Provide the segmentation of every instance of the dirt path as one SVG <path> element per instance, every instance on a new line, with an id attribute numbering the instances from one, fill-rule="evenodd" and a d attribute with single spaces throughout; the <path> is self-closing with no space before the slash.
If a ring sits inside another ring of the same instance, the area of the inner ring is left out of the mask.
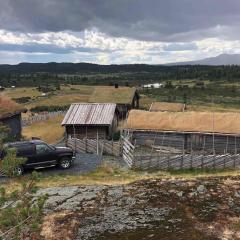
<path id="1" fill-rule="evenodd" d="M 40 190 L 39 193 L 49 193 L 49 198 L 45 205 L 45 214 L 44 223 L 42 229 L 42 235 L 44 239 L 53 240 L 58 239 L 75 239 L 88 240 L 92 239 L 101 240 L 138 240 L 143 239 L 152 240 L 179 239 L 190 240 L 240 239 L 240 177 L 234 178 L 212 178 L 193 180 L 168 180 L 164 179 L 139 181 L 132 184 L 120 186 L 80 186 L 52 188 Z"/>

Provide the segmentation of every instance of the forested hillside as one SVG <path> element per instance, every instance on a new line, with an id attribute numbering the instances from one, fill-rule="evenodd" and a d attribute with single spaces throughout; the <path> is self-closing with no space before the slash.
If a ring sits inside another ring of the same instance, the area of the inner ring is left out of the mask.
<path id="1" fill-rule="evenodd" d="M 12 85 L 19 86 L 38 86 L 40 81 L 43 84 L 69 83 L 74 84 L 89 84 L 96 85 L 117 83 L 124 85 L 128 84 L 133 85 L 158 81 L 165 80 L 197 79 L 202 80 L 226 80 L 232 82 L 240 81 L 240 66 L 235 65 L 229 66 L 208 66 L 198 65 L 192 66 L 188 65 L 184 66 L 145 65 L 143 64 L 119 65 L 101 65 L 85 63 L 45 63 L 47 64 L 39 63 L 22 63 L 17 65 L 0 65 L 0 85 L 7 87 Z"/>

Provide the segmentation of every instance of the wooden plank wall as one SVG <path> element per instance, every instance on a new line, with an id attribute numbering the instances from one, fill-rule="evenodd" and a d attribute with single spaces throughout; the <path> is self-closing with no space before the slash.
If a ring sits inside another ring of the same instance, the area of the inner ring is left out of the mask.
<path id="1" fill-rule="evenodd" d="M 147 131 L 137 131 L 137 130 L 132 133 L 132 138 L 136 145 L 149 146 L 153 145 L 158 146 L 172 147 L 179 149 L 184 149 L 189 152 L 203 150 L 212 153 L 214 148 L 216 153 L 223 154 L 229 153 L 234 154 L 240 153 L 240 137 L 219 135 L 215 134 L 213 138 L 213 135 L 190 133 L 182 133 L 172 132 L 174 133 Z"/>

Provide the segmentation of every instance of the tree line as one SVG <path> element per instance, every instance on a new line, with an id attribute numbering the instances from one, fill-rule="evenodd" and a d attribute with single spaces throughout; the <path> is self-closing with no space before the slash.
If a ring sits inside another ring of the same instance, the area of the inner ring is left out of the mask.
<path id="1" fill-rule="evenodd" d="M 137 64 L 117 65 L 101 65 L 85 63 L 48 63 L 44 64 L 34 63 L 23 63 L 16 65 L 0 65 L 0 85 L 7 87 L 14 85 L 15 86 L 38 86 L 39 82 L 42 84 L 79 84 L 102 85 L 113 84 L 117 82 L 121 85 L 136 85 L 165 80 L 173 80 L 194 79 L 215 81 L 218 80 L 226 80 L 230 82 L 235 82 L 240 80 L 240 66 L 236 65 L 222 66 L 212 66 L 196 65 L 176 66 L 154 65 Z"/>

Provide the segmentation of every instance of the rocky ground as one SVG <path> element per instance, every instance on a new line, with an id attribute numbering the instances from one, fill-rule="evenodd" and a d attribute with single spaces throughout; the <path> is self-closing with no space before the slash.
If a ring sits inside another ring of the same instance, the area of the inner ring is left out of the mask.
<path id="1" fill-rule="evenodd" d="M 79 186 L 50 188 L 40 190 L 37 194 L 50 194 L 45 206 L 45 215 L 41 233 L 43 238 L 49 240 L 61 239 L 102 240 L 135 240 L 146 239 L 150 240 L 181 239 L 188 240 L 240 239 L 240 177 L 208 178 L 192 180 L 171 179 L 143 180 L 128 185 L 114 186 Z"/>

